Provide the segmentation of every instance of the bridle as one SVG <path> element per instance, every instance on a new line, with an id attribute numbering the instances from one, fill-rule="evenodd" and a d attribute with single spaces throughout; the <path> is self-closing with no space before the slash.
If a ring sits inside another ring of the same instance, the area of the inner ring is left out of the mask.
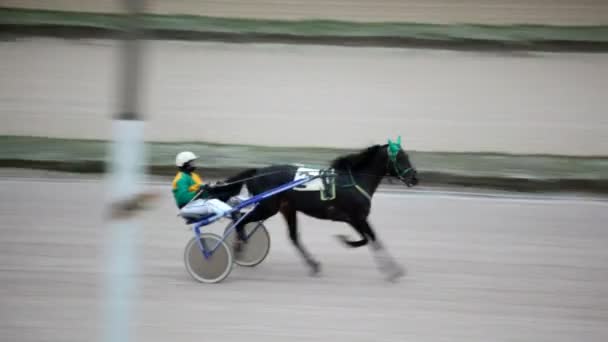
<path id="1" fill-rule="evenodd" d="M 398 180 L 399 179 L 404 183 L 409 186 L 406 176 L 411 172 L 415 171 L 412 167 L 406 168 L 401 168 L 401 166 L 397 163 L 397 159 L 398 151 L 394 152 L 393 153 L 389 146 L 387 146 L 387 153 L 389 157 L 387 164 L 393 164 L 392 165 L 394 171 L 397 176 Z M 387 170 L 390 168 L 390 167 L 391 166 L 387 165 Z"/>

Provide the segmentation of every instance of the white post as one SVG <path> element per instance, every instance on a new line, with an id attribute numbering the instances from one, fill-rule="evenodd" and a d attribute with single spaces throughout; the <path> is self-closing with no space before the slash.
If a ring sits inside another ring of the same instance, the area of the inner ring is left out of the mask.
<path id="1" fill-rule="evenodd" d="M 145 155 L 143 134 L 144 130 L 144 122 L 140 118 L 138 111 L 140 95 L 138 87 L 140 75 L 141 42 L 139 38 L 139 14 L 143 13 L 143 0 L 125 0 L 128 12 L 123 50 L 118 87 L 122 105 L 112 123 L 113 141 L 109 152 L 111 159 L 108 178 L 108 198 L 111 208 L 120 203 L 131 201 L 138 196 L 144 176 Z M 134 241 L 140 227 L 136 218 L 118 218 L 110 222 L 105 246 L 104 263 L 103 322 L 102 341 L 107 342 L 128 342 L 133 338 L 130 326 L 134 323 L 133 306 L 137 286 L 135 279 L 138 267 L 138 259 Z"/>

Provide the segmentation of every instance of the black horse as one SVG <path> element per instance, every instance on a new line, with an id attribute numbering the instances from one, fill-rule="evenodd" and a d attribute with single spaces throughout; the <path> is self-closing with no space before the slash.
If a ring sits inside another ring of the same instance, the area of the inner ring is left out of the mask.
<path id="1" fill-rule="evenodd" d="M 388 175 L 399 178 L 408 187 L 418 184 L 417 174 L 408 157 L 401 147 L 399 138 L 397 144 L 389 140 L 388 144 L 371 146 L 357 153 L 339 157 L 330 163 L 335 172 L 335 198 L 328 200 L 322 200 L 318 192 L 289 190 L 263 200 L 237 227 L 237 236 L 243 241 L 243 228 L 246 223 L 266 220 L 280 211 L 287 222 L 290 239 L 311 269 L 311 274 L 320 272 L 320 263 L 313 258 L 301 243 L 297 228 L 296 212 L 300 212 L 316 218 L 344 222 L 352 226 L 360 236 L 359 240 L 352 241 L 341 235 L 337 236 L 346 246 L 354 248 L 363 246 L 370 243 L 371 249 L 381 271 L 385 273 L 390 280 L 404 275 L 404 271 L 393 259 L 379 241 L 368 221 L 372 197 L 383 178 Z M 246 170 L 226 180 L 226 186 L 222 186 L 222 197 L 226 198 L 239 194 L 244 182 L 250 194 L 255 195 L 292 181 L 298 167 L 291 165 L 276 165 L 268 167 Z"/>

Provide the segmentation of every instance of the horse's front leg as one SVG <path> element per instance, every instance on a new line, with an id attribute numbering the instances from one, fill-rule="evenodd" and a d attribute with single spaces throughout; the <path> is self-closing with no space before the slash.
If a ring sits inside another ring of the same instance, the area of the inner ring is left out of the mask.
<path id="1" fill-rule="evenodd" d="M 370 247 L 375 261 L 377 264 L 380 271 L 384 273 L 389 281 L 393 281 L 405 275 L 405 269 L 400 265 L 396 261 L 390 254 L 381 242 L 377 238 L 367 220 L 361 220 L 361 221 L 354 223 L 358 230 L 368 238 Z"/>

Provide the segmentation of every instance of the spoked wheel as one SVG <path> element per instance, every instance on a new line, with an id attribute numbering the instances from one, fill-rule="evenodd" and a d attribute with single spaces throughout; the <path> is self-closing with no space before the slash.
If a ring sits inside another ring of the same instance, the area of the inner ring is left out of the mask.
<path id="1" fill-rule="evenodd" d="M 218 235 L 209 233 L 202 233 L 199 237 L 201 243 L 204 247 L 206 251 L 213 252 L 207 257 L 204 256 L 199 246 L 198 240 L 195 236 L 190 240 L 186 246 L 184 254 L 184 259 L 187 271 L 196 280 L 203 283 L 218 283 L 225 279 L 231 272 L 233 264 L 233 257 L 231 251 L 226 244 Z"/>
<path id="2" fill-rule="evenodd" d="M 239 254 L 234 256 L 235 262 L 238 266 L 251 267 L 258 265 L 265 259 L 269 252 L 270 246 L 270 237 L 268 232 L 263 223 L 261 222 L 250 222 L 244 226 L 245 233 L 248 239 L 242 246 L 242 249 Z M 236 229 L 230 238 L 226 239 L 232 243 L 237 238 Z"/>

